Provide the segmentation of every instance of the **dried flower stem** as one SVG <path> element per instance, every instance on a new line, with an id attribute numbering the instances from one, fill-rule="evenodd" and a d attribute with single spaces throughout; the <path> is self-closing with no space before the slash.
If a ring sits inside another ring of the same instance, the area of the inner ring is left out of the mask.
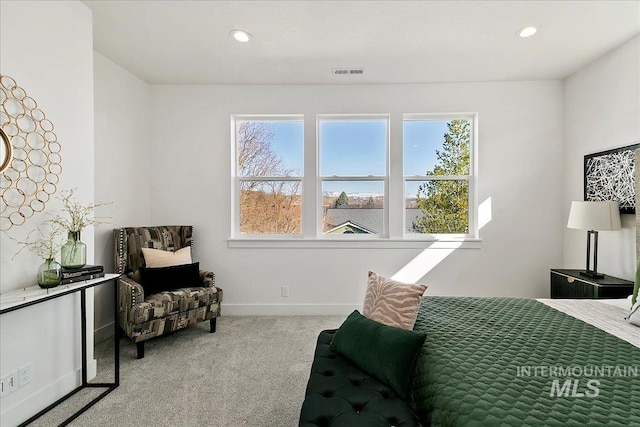
<path id="1" fill-rule="evenodd" d="M 74 190 L 62 191 L 59 199 L 64 203 L 63 212 L 67 212 L 67 216 L 56 215 L 51 221 L 69 232 L 80 232 L 89 225 L 99 225 L 107 222 L 102 218 L 93 216 L 95 208 L 110 204 L 108 203 L 98 203 L 100 204 L 91 203 L 87 205 L 82 205 L 73 198 Z"/>
<path id="2" fill-rule="evenodd" d="M 9 236 L 9 238 L 17 243 L 21 247 L 18 251 L 12 258 L 12 260 L 25 249 L 27 249 L 36 255 L 43 259 L 54 259 L 57 254 L 61 249 L 65 241 L 62 237 L 60 227 L 52 222 L 45 222 L 28 233 L 26 237 L 26 241 L 21 241 Z M 33 233 L 37 234 L 36 238 L 32 240 Z"/>

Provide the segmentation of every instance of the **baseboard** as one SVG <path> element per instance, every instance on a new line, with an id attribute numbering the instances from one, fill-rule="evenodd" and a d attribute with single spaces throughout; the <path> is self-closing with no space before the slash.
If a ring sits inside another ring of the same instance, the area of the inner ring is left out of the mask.
<path id="1" fill-rule="evenodd" d="M 70 372 L 54 382 L 46 385 L 40 389 L 35 391 L 16 403 L 5 409 L 4 405 L 1 406 L 2 410 L 0 417 L 2 426 L 18 425 L 75 388 L 82 382 L 82 377 L 81 368 Z M 97 361 L 94 359 L 88 361 L 87 371 L 89 380 L 95 377 L 95 373 L 97 368 Z M 26 392 L 28 387 L 34 383 L 25 385 L 24 391 Z M 15 393 L 22 392 L 22 388 Z"/>
<path id="2" fill-rule="evenodd" d="M 94 343 L 96 344 L 106 340 L 114 336 L 114 332 L 113 328 L 115 323 L 112 321 L 94 330 Z"/>
<path id="3" fill-rule="evenodd" d="M 312 316 L 335 315 L 347 315 L 356 310 L 362 311 L 362 305 L 354 303 L 350 304 L 226 304 L 222 302 L 222 315 L 265 316 L 274 316 L 307 315 Z M 94 341 L 96 344 L 112 337 L 113 335 L 113 322 L 111 322 L 94 330 Z"/>
<path id="4" fill-rule="evenodd" d="M 221 307 L 222 311 L 222 315 L 244 315 L 251 316 L 266 315 L 270 316 L 285 315 L 347 315 L 356 310 L 362 310 L 362 305 L 353 303 L 351 304 L 226 304 L 223 302 Z"/>

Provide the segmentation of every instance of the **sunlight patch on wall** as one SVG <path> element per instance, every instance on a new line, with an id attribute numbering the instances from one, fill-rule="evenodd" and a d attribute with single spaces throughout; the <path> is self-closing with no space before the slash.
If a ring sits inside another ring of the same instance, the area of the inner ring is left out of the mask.
<path id="1" fill-rule="evenodd" d="M 491 197 L 489 197 L 478 206 L 478 229 L 481 230 L 486 224 L 490 222 L 492 218 L 491 203 Z"/>
<path id="2" fill-rule="evenodd" d="M 415 284 L 441 262 L 456 250 L 462 246 L 462 242 L 434 242 L 392 276 L 391 279 L 401 282 Z M 481 229 L 492 220 L 491 197 L 489 197 L 478 206 L 478 229 Z"/>
<path id="3" fill-rule="evenodd" d="M 454 243 L 451 243 L 451 246 L 447 248 L 433 248 L 434 244 L 424 250 L 391 277 L 392 280 L 408 283 L 415 284 L 425 275 L 463 244 L 461 242 Z"/>

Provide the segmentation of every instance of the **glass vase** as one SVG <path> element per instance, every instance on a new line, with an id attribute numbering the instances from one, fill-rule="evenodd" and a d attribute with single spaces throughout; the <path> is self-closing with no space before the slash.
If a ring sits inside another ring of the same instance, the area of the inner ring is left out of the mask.
<path id="1" fill-rule="evenodd" d="M 60 283 L 62 278 L 61 265 L 53 259 L 47 259 L 39 266 L 37 273 L 37 281 L 38 285 L 42 288 L 52 288 L 58 286 Z"/>
<path id="2" fill-rule="evenodd" d="M 80 232 L 70 232 L 68 234 L 68 239 L 61 249 L 61 261 L 62 267 L 71 269 L 83 267 L 86 263 L 86 246 L 80 239 Z"/>

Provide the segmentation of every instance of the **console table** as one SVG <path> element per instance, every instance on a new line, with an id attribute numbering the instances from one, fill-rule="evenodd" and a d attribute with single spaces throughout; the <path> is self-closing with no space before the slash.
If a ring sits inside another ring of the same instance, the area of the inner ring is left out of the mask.
<path id="1" fill-rule="evenodd" d="M 26 426 L 53 408 L 85 388 L 106 388 L 106 390 L 59 425 L 64 427 L 71 422 L 112 391 L 119 386 L 119 349 L 117 312 L 118 308 L 118 292 L 117 279 L 120 274 L 106 274 L 104 277 L 55 287 L 48 289 L 43 289 L 38 286 L 29 287 L 0 294 L 0 315 L 75 293 L 80 292 L 82 364 L 82 381 L 79 386 L 19 425 Z M 115 365 L 114 372 L 114 383 L 89 383 L 87 379 L 87 337 L 86 314 L 86 289 L 111 282 L 114 286 L 114 305 L 115 309 L 114 334 L 114 361 Z"/>

